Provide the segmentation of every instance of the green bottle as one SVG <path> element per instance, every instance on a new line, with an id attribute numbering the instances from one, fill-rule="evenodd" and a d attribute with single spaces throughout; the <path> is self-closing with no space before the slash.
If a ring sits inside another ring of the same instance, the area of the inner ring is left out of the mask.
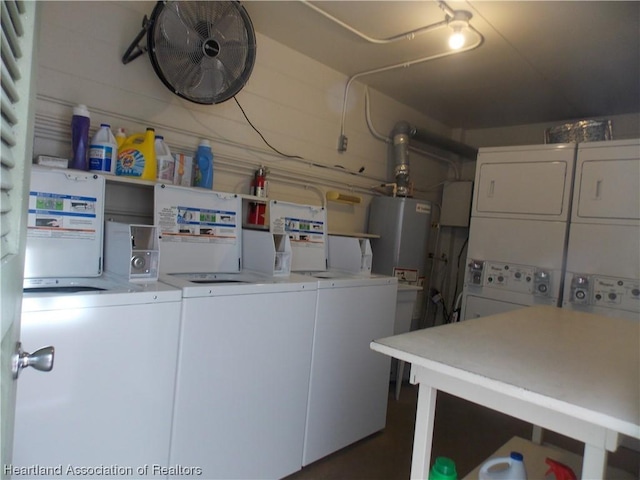
<path id="1" fill-rule="evenodd" d="M 454 461 L 449 458 L 445 457 L 437 457 L 430 471 L 429 476 L 429 480 L 457 480 L 457 474 L 455 465 Z"/>

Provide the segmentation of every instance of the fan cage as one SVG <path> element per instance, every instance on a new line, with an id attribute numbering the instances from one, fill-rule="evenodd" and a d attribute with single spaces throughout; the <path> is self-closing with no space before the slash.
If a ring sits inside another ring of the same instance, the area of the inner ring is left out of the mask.
<path id="1" fill-rule="evenodd" d="M 198 104 L 214 104 L 221 103 L 235 96 L 246 84 L 254 66 L 256 54 L 256 37 L 250 17 L 242 5 L 236 1 L 216 1 L 212 2 L 192 1 L 159 1 L 153 10 L 147 37 L 149 55 L 153 68 L 163 84 L 176 95 Z"/>

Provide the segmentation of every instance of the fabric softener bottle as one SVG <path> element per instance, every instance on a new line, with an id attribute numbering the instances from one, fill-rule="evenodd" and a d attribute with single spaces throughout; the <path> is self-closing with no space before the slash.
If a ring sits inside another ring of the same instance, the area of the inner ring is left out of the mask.
<path id="1" fill-rule="evenodd" d="M 195 165 L 195 173 L 194 186 L 204 188 L 212 189 L 213 185 L 213 155 L 209 140 L 202 140 L 196 152 Z"/>

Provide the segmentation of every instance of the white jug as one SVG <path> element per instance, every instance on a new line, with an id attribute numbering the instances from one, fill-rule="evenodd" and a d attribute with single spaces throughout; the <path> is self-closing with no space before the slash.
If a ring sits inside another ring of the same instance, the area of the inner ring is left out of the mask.
<path id="1" fill-rule="evenodd" d="M 527 480 L 527 476 L 523 460 L 523 455 L 518 452 L 511 452 L 510 457 L 502 457 L 490 459 L 481 466 L 479 473 L 479 480 Z"/>

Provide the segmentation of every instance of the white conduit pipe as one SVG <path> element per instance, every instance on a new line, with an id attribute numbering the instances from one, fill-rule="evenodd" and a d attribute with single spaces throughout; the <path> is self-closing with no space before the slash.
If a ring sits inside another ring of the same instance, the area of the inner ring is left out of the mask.
<path id="1" fill-rule="evenodd" d="M 412 30 L 386 38 L 382 38 L 382 39 L 371 37 L 345 23 L 332 15 L 305 0 L 300 0 L 303 4 L 324 16 L 335 23 L 361 38 L 373 44 L 387 44 L 406 39 L 410 40 L 414 39 L 417 35 L 431 31 L 442 27 L 448 24 L 447 20 L 446 20 Z"/>
<path id="2" fill-rule="evenodd" d="M 417 59 L 410 61 L 386 66 L 355 74 L 348 79 L 345 89 L 343 100 L 343 105 L 341 119 L 341 126 L 340 135 L 344 136 L 345 123 L 347 102 L 349 89 L 354 80 L 361 77 L 404 67 L 405 68 L 421 63 L 442 58 L 456 54 L 463 53 L 474 49 L 478 47 L 483 43 L 484 37 L 476 30 L 469 25 L 469 29 L 475 33 L 478 37 L 476 42 L 466 47 L 457 50 L 453 50 Z"/>

